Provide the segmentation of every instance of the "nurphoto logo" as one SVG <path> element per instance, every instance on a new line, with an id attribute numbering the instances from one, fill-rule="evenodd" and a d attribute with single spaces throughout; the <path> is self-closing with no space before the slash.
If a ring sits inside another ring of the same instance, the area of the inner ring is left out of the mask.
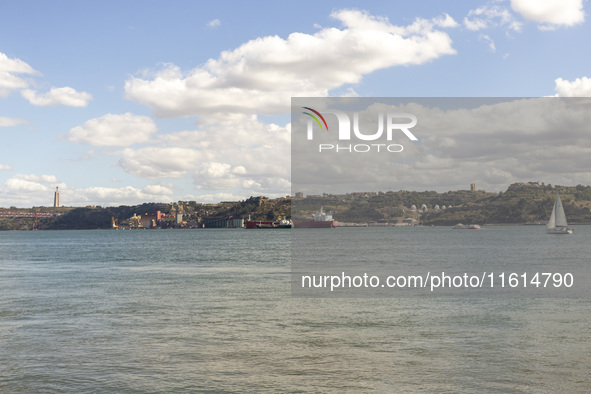
<path id="1" fill-rule="evenodd" d="M 343 111 L 331 109 L 323 111 L 323 114 L 318 111 L 310 107 L 301 107 L 307 111 L 302 112 L 310 118 L 307 121 L 307 140 L 314 140 L 314 129 L 316 124 L 321 131 L 329 132 L 328 123 L 323 115 L 329 114 L 335 116 L 338 124 L 338 132 L 336 136 L 339 141 L 351 141 L 352 137 L 362 141 L 377 141 L 379 140 L 392 141 L 396 132 L 401 131 L 410 141 L 418 141 L 417 137 L 409 130 L 417 124 L 417 119 L 415 115 L 408 113 L 378 113 L 377 131 L 373 132 L 369 132 L 366 128 L 362 131 L 358 112 L 353 113 L 353 123 L 348 114 Z M 370 144 L 365 143 L 357 144 L 338 144 L 322 143 L 318 145 L 319 152 L 324 152 L 329 151 L 337 153 L 341 152 L 358 153 L 364 153 L 372 151 L 397 153 L 403 151 L 404 147 L 399 144 L 374 143 Z M 402 124 L 400 120 L 407 120 Z"/>

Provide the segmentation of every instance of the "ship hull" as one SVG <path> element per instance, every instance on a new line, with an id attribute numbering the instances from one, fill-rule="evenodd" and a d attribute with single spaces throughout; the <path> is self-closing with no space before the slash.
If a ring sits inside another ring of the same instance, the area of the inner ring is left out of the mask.
<path id="1" fill-rule="evenodd" d="M 547 234 L 571 234 L 573 233 L 572 229 L 562 227 L 564 228 L 550 228 L 546 230 Z"/>
<path id="2" fill-rule="evenodd" d="M 252 221 L 248 222 L 245 222 L 245 228 L 248 229 L 277 229 L 292 228 L 292 224 L 282 224 L 281 222 L 277 221 Z"/>
<path id="3" fill-rule="evenodd" d="M 295 221 L 293 222 L 294 226 L 294 228 L 332 228 L 337 226 L 338 225 L 338 221 L 332 220 L 334 221 Z"/>
<path id="4" fill-rule="evenodd" d="M 292 228 L 292 225 L 257 225 L 256 229 L 287 229 Z"/>

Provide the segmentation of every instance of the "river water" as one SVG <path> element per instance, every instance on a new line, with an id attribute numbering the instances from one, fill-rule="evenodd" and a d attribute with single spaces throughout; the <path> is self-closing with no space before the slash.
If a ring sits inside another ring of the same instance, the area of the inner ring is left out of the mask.
<path id="1" fill-rule="evenodd" d="M 210 230 L 112 231 L 49 231 L 0 233 L 0 392 L 192 392 L 205 391 L 240 392 L 406 392 L 421 391 L 452 392 L 591 392 L 591 314 L 589 298 L 427 297 L 389 298 L 292 298 L 290 279 L 290 242 L 293 231 Z M 421 232 L 421 243 L 447 245 L 458 233 L 441 229 L 411 229 Z M 580 250 L 571 253 L 587 256 L 591 229 L 580 225 L 575 232 Z M 367 229 L 388 238 L 401 229 Z M 506 235 L 515 244 L 522 231 Z M 543 228 L 527 228 L 526 233 L 543 232 Z M 365 229 L 338 229 L 325 231 L 361 231 Z M 405 243 L 392 243 L 393 247 L 403 248 Z M 546 242 L 557 242 L 555 238 L 544 238 Z"/>

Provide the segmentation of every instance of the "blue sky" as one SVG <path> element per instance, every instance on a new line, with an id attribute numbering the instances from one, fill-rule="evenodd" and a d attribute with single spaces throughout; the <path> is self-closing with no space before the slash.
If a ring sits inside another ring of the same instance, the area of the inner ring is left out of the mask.
<path id="1" fill-rule="evenodd" d="M 506 1 L 334 2 L 282 2 L 112 1 L 90 2 L 68 1 L 0 1 L 0 207 L 51 205 L 54 187 L 60 186 L 63 204 L 72 206 L 134 204 L 147 201 L 196 200 L 206 202 L 243 199 L 251 195 L 283 196 L 290 193 L 290 128 L 289 108 L 290 96 L 481 97 L 591 96 L 588 3 L 580 0 Z M 512 181 L 526 181 L 527 174 L 509 174 L 490 187 L 500 189 Z M 432 189 L 427 180 L 417 188 Z"/>

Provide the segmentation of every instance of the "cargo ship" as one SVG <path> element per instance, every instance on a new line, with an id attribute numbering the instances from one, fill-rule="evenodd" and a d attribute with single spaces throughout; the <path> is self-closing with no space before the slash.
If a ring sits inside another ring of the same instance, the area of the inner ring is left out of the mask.
<path id="1" fill-rule="evenodd" d="M 293 224 L 290 220 L 281 220 L 279 221 L 249 221 L 245 222 L 245 229 L 277 229 L 292 228 Z"/>
<path id="2" fill-rule="evenodd" d="M 334 220 L 330 211 L 324 213 L 323 207 L 321 207 L 320 211 L 313 214 L 314 221 L 294 221 L 293 224 L 294 228 L 332 228 L 338 226 L 338 221 Z"/>

